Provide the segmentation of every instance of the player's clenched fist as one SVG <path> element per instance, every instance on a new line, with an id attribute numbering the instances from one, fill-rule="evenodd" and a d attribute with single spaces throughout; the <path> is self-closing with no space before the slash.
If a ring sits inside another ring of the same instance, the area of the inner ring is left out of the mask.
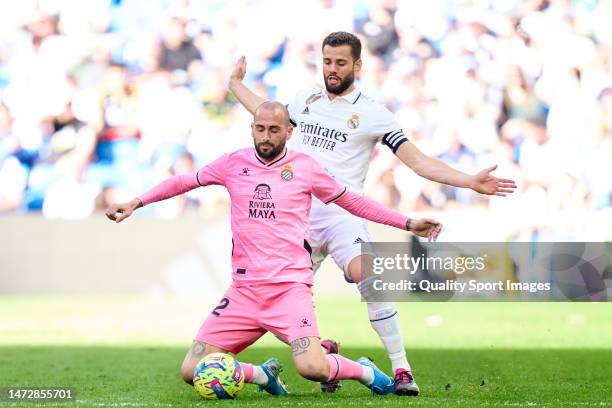
<path id="1" fill-rule="evenodd" d="M 126 203 L 114 204 L 109 207 L 105 214 L 107 218 L 118 223 L 128 217 L 132 214 L 134 210 L 142 206 L 140 199 L 136 198 Z"/>
<path id="2" fill-rule="evenodd" d="M 408 230 L 414 234 L 428 239 L 428 241 L 435 241 L 441 231 L 442 227 L 441 223 L 432 219 L 426 218 L 421 219 L 410 219 L 407 224 Z"/>

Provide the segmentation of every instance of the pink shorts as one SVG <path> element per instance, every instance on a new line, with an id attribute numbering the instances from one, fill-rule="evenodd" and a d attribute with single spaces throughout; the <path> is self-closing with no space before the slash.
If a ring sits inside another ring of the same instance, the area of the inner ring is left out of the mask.
<path id="1" fill-rule="evenodd" d="M 290 282 L 259 285 L 253 285 L 238 287 L 230 286 L 221 300 L 204 322 L 196 335 L 195 340 L 209 344 L 230 352 L 236 354 L 252 344 L 268 331 L 288 344 L 297 339 L 305 337 L 320 337 L 314 311 L 313 295 L 311 287 L 307 284 Z"/>

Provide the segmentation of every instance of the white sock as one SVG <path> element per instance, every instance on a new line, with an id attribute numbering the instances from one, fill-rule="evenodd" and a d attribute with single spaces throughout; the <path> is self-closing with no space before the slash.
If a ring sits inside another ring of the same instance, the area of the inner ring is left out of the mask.
<path id="1" fill-rule="evenodd" d="M 267 385 L 268 381 L 268 377 L 267 376 L 261 367 L 257 365 L 253 365 L 253 374 L 252 378 L 250 382 L 251 383 L 263 386 Z"/>
<path id="2" fill-rule="evenodd" d="M 374 380 L 374 369 L 368 366 L 362 366 L 363 370 L 363 374 L 359 381 L 363 384 L 368 386 L 372 384 Z"/>
<path id="3" fill-rule="evenodd" d="M 399 319 L 396 308 L 394 303 L 388 302 L 367 302 L 369 318 L 372 326 L 379 336 L 388 354 L 391 361 L 393 373 L 398 369 L 412 370 L 407 359 L 399 324 Z"/>

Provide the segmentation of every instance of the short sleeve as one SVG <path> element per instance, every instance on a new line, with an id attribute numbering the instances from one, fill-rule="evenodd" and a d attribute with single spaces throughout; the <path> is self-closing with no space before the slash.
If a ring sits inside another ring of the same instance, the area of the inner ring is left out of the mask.
<path id="1" fill-rule="evenodd" d="M 289 113 L 289 117 L 291 125 L 295 127 L 297 126 L 297 120 L 298 114 L 300 111 L 298 106 L 300 101 L 299 94 L 297 94 L 293 101 L 285 105 Z"/>
<path id="2" fill-rule="evenodd" d="M 220 157 L 214 161 L 206 165 L 199 169 L 196 173 L 196 180 L 200 186 L 215 185 L 225 185 L 225 178 L 227 165 L 229 160 L 229 154 L 225 154 Z"/>
<path id="3" fill-rule="evenodd" d="M 399 146 L 408 140 L 399 124 L 392 113 L 385 107 L 381 105 L 377 113 L 377 117 L 373 124 L 372 134 L 385 145 L 391 149 L 395 154 Z"/>
<path id="4" fill-rule="evenodd" d="M 311 169 L 312 191 L 313 195 L 325 204 L 330 204 L 342 197 L 346 192 L 346 187 L 340 184 L 325 170 L 313 159 L 310 159 L 311 163 Z"/>

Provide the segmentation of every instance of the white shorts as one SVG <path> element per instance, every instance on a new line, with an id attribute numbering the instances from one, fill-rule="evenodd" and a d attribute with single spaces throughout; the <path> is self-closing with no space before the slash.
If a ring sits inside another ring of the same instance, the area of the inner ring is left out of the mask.
<path id="1" fill-rule="evenodd" d="M 310 227 L 310 235 L 309 242 L 312 248 L 313 271 L 316 272 L 327 255 L 331 255 L 335 262 L 341 269 L 347 282 L 353 283 L 348 274 L 348 266 L 351 260 L 361 255 L 361 243 L 372 241 L 366 227 L 366 221 L 360 218 L 351 215 L 347 213 L 346 215 L 339 215 L 331 217 L 319 222 L 313 222 Z"/>

